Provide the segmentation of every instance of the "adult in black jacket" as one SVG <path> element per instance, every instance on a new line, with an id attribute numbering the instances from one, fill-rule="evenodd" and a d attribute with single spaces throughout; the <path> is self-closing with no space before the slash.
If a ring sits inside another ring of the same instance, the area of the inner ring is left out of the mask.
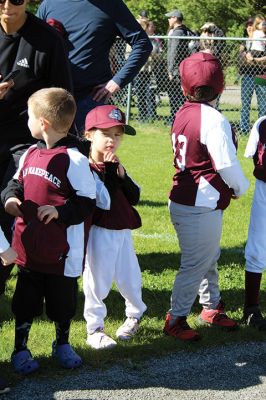
<path id="1" fill-rule="evenodd" d="M 179 66 L 182 60 L 190 55 L 189 44 L 189 40 L 185 39 L 175 38 L 171 38 L 177 36 L 195 36 L 193 32 L 186 27 L 183 23 L 183 14 L 178 10 L 174 10 L 164 15 L 168 18 L 169 24 L 169 29 L 168 34 L 169 38 L 168 42 L 167 57 L 168 74 L 169 80 L 168 92 L 170 107 L 170 118 L 172 123 L 178 110 L 183 104 L 185 99 L 181 87 L 179 73 Z"/>
<path id="2" fill-rule="evenodd" d="M 42 88 L 56 86 L 72 91 L 71 74 L 63 40 L 55 29 L 26 11 L 28 0 L 7 0 L 0 4 L 0 72 L 1 78 L 5 78 L 12 70 L 19 70 L 19 74 L 14 79 L 14 84 L 9 86 L 0 102 L 0 189 L 3 190 L 8 182 L 13 176 L 17 168 L 19 158 L 29 146 L 33 143 L 33 139 L 28 128 L 27 102 L 29 95 Z M 13 223 L 13 219 L 5 213 L 1 204 L 0 206 L 0 218 L 4 233 L 9 241 L 11 240 L 11 227 Z M 4 292 L 6 280 L 10 273 L 11 269 L 0 265 L 0 295 Z"/>

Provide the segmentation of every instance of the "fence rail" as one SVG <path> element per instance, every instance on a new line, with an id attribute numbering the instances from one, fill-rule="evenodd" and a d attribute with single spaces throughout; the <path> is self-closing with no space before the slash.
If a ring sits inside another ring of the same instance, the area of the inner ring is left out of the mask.
<path id="1" fill-rule="evenodd" d="M 153 51 L 147 62 L 132 83 L 118 93 L 113 101 L 127 112 L 127 119 L 143 123 L 163 123 L 170 126 L 174 115 L 185 100 L 180 87 L 178 72 L 178 66 L 182 59 L 195 52 L 204 50 L 212 53 L 220 59 L 225 75 L 225 90 L 219 98 L 216 107 L 225 114 L 238 134 L 247 134 L 258 116 L 266 115 L 266 86 L 256 83 L 255 76 L 266 74 L 266 39 L 260 39 L 251 40 L 247 38 L 206 37 L 198 36 L 194 37 L 166 36 L 151 36 L 150 39 L 153 45 Z M 110 57 L 112 68 L 114 73 L 121 68 L 126 61 L 130 51 L 123 40 L 119 38 L 111 50 Z M 258 50 L 264 46 L 264 51 Z"/>

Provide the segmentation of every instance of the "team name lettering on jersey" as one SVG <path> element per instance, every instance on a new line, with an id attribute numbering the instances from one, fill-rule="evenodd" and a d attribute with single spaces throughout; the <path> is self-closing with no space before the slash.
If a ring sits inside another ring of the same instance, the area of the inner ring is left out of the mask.
<path id="1" fill-rule="evenodd" d="M 60 188 L 61 184 L 61 182 L 57 177 L 45 170 L 41 168 L 35 167 L 28 167 L 30 168 L 25 168 L 23 171 L 23 178 L 28 175 L 36 175 L 42 177 L 55 185 L 59 188 Z"/>

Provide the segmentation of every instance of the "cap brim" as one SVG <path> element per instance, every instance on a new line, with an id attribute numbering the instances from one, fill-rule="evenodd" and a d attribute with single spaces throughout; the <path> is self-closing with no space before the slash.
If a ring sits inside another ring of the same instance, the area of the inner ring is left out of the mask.
<path id="1" fill-rule="evenodd" d="M 124 128 L 124 133 L 128 135 L 135 136 L 136 134 L 136 130 L 131 126 L 121 123 L 117 122 L 107 122 L 100 124 L 100 123 L 95 126 L 87 127 L 86 130 L 89 130 L 94 128 L 105 129 L 110 128 L 114 126 L 120 126 Z"/>
<path id="2" fill-rule="evenodd" d="M 124 125 L 124 133 L 128 135 L 134 136 L 136 135 L 136 131 L 133 127 L 128 125 Z"/>

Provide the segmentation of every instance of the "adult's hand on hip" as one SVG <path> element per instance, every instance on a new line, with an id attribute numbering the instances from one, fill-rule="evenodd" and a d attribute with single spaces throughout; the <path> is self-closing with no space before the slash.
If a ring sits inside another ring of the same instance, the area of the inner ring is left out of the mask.
<path id="1" fill-rule="evenodd" d="M 120 86 L 112 80 L 111 80 L 106 83 L 101 84 L 94 87 L 93 94 L 93 100 L 98 101 L 105 100 L 106 102 L 109 98 L 120 90 Z"/>

